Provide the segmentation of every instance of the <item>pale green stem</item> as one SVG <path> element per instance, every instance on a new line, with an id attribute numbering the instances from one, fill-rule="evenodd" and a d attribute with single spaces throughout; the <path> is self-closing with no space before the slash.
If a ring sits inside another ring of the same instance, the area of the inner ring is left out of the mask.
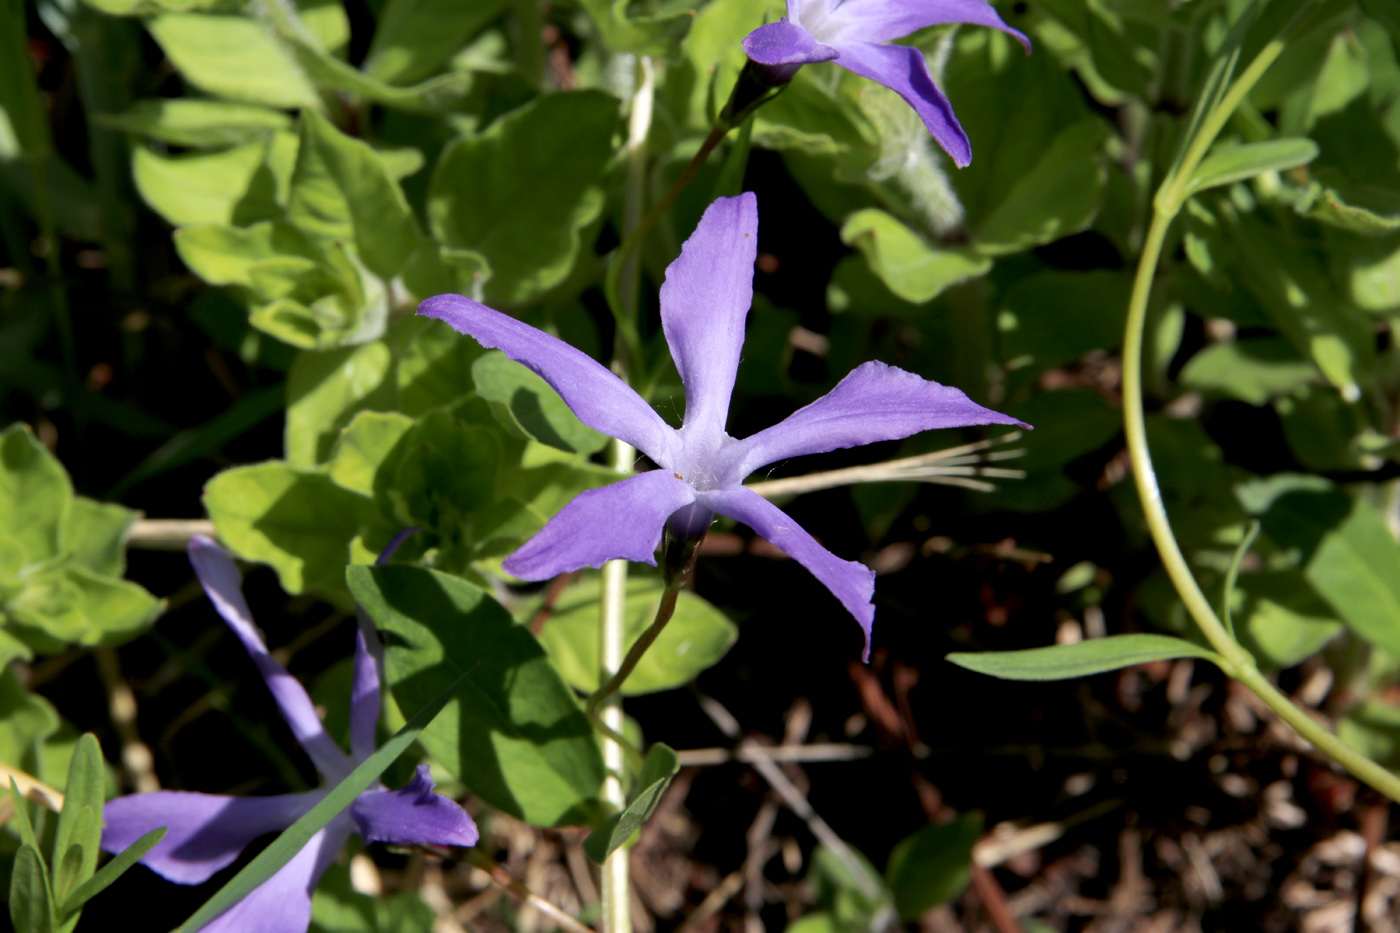
<path id="1" fill-rule="evenodd" d="M 1238 78 L 1202 124 L 1200 135 L 1191 143 L 1176 174 L 1165 181 L 1154 202 L 1154 213 L 1136 272 L 1128 312 L 1123 351 L 1123 397 L 1126 438 L 1136 486 L 1150 533 L 1166 570 L 1188 611 L 1222 659 L 1222 670 L 1254 691 L 1272 710 L 1318 750 L 1391 799 L 1400 801 L 1400 778 L 1348 746 L 1283 694 L 1260 672 L 1252 656 L 1232 638 L 1197 583 L 1179 547 L 1163 504 L 1148 446 L 1142 395 L 1143 342 L 1151 287 L 1169 226 L 1186 199 L 1191 177 L 1231 113 L 1285 47 L 1282 37 L 1268 44 Z"/>
<path id="2" fill-rule="evenodd" d="M 653 111 L 654 75 L 651 59 L 640 55 L 637 60 L 637 81 L 631 104 L 628 128 L 626 189 L 624 203 L 624 236 L 631 233 L 641 221 L 647 183 L 646 146 Z M 600 617 L 600 684 L 609 683 L 624 666 L 627 648 L 625 610 L 627 582 L 627 561 L 614 559 L 603 566 Z M 617 739 L 623 732 L 624 722 L 621 693 L 614 693 L 588 709 L 602 723 L 601 740 L 606 775 L 602 793 L 604 804 L 618 811 L 626 806 L 625 769 L 628 747 Z M 629 848 L 622 845 L 608 855 L 603 865 L 601 879 L 603 932 L 608 933 L 631 933 L 630 906 Z M 621 316 L 618 339 L 621 376 L 627 380 L 626 364 L 635 362 L 626 338 L 635 335 L 638 295 L 639 267 L 633 262 L 623 269 L 620 292 Z M 636 455 L 633 447 L 619 440 L 613 441 L 611 465 L 618 473 L 631 473 Z"/>

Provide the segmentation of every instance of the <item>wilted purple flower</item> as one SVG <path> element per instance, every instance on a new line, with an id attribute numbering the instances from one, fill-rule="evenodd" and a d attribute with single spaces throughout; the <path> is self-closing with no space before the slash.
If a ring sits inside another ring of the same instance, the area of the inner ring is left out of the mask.
<path id="1" fill-rule="evenodd" d="M 204 590 L 251 656 L 295 736 L 327 785 L 309 792 L 247 798 L 179 791 L 158 791 L 119 798 L 105 804 L 102 847 L 119 852 L 151 829 L 169 827 L 166 837 L 140 861 L 172 882 L 199 884 L 234 861 L 250 842 L 262 835 L 283 830 L 300 818 L 376 749 L 375 730 L 381 708 L 377 637 L 364 619 L 357 630 L 350 712 L 351 755 L 346 755 L 325 730 L 305 689 L 269 654 L 241 593 L 239 572 L 228 554 L 210 539 L 197 536 L 189 544 L 189 557 Z M 471 817 L 450 799 L 435 793 L 427 765 L 420 765 L 414 778 L 401 790 L 389 790 L 377 782 L 312 838 L 302 850 L 269 879 L 204 928 L 204 933 L 304 933 L 310 924 L 312 891 L 353 830 L 366 840 L 400 844 L 475 845 L 479 834 Z"/>
<path id="2" fill-rule="evenodd" d="M 435 318 L 522 363 L 547 380 L 584 424 L 634 446 L 661 467 L 577 496 L 504 563 L 505 570 L 522 579 L 539 580 L 616 558 L 653 564 L 665 525 L 682 538 L 700 536 L 719 512 L 743 522 L 811 571 L 857 619 L 865 634 L 865 657 L 869 656 L 874 573 L 860 563 L 839 559 L 776 507 L 741 483 L 759 467 L 787 458 L 905 437 L 927 429 L 991 423 L 1019 424 L 1017 420 L 975 404 L 964 393 L 879 362 L 867 362 L 849 373 L 831 392 L 772 427 L 739 441 L 724 431 L 751 302 L 757 228 L 756 198 L 749 193 L 713 202 L 667 272 L 659 295 L 663 330 L 687 393 L 683 427 L 674 430 L 629 386 L 594 359 L 554 337 L 465 297 L 441 294 L 422 303 L 418 313 Z"/>
<path id="3" fill-rule="evenodd" d="M 1006 25 L 986 0 L 787 0 L 788 18 L 756 28 L 742 42 L 749 59 L 770 68 L 776 81 L 786 81 L 801 65 L 829 61 L 895 91 L 914 108 L 934 138 L 960 168 L 971 162 L 971 146 L 948 100 L 933 80 L 922 51 L 913 47 L 887 44 L 927 26 L 964 22 L 999 29 L 1016 38 L 1030 52 L 1030 42 L 1024 34 Z"/>

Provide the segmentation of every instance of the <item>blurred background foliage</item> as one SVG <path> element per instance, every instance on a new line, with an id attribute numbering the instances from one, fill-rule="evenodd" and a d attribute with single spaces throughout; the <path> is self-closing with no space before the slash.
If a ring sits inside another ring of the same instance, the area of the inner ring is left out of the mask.
<path id="1" fill-rule="evenodd" d="M 284 740 L 227 695 L 247 673 L 210 654 L 218 639 L 178 558 L 124 549 L 137 518 L 208 518 L 238 557 L 276 572 L 253 581 L 265 605 L 285 606 L 270 639 L 301 651 L 307 677 L 345 678 L 346 563 L 368 563 L 404 525 L 426 529 L 404 547 L 406 560 L 498 592 L 499 562 L 577 492 L 609 482 L 601 436 L 580 424 L 542 380 L 411 311 L 424 296 L 458 291 L 520 316 L 607 361 L 616 335 L 600 282 L 622 225 L 628 108 L 655 71 L 646 196 L 657 199 L 698 148 L 744 62 L 739 40 L 783 5 L 752 0 L 254 0 L 4 0 L 0 12 L 0 407 L 0 728 L 0 761 L 61 787 L 78 727 L 98 731 L 130 784 L 123 747 L 150 742 L 163 784 L 214 790 L 237 782 L 187 761 L 226 732 L 258 747 L 275 783 L 306 783 Z M 757 289 L 729 432 L 742 437 L 820 395 L 853 365 L 874 357 L 957 387 L 1035 426 L 993 492 L 901 483 L 812 493 L 784 505 L 842 556 L 864 558 L 879 572 L 876 664 L 827 697 L 818 687 L 857 654 L 858 633 L 819 589 L 727 526 L 718 528 L 673 630 L 638 673 L 632 710 L 648 736 L 679 747 L 724 743 L 682 684 L 722 697 L 748 732 L 781 736 L 795 697 L 812 696 L 819 736 L 886 748 L 878 763 L 842 764 L 864 784 L 856 799 L 813 788 L 830 822 L 885 872 L 803 841 L 779 875 L 810 880 L 806 893 L 747 902 L 771 926 L 802 910 L 804 933 L 913 921 L 951 900 L 974 927 L 995 893 L 962 893 L 984 822 L 1064 817 L 1070 776 L 1086 773 L 1144 825 L 1173 832 L 1158 797 L 1213 783 L 1221 743 L 1251 731 L 1223 711 L 1221 681 L 1202 715 L 1226 717 L 1207 735 L 1181 739 L 1187 702 L 1160 667 L 1058 688 L 1007 687 L 953 671 L 939 660 L 950 648 L 1018 648 L 1134 630 L 1196 636 L 1150 549 L 1123 453 L 1117 344 L 1153 194 L 1172 161 L 1211 58 L 1246 5 L 1238 0 L 1026 0 L 997 7 L 1036 47 L 1028 57 L 1004 34 L 965 26 L 916 33 L 973 143 L 973 165 L 956 171 L 895 94 L 833 66 L 810 66 L 722 147 L 642 246 L 645 370 L 633 380 L 673 423 L 683 395 L 657 326 L 654 297 L 665 267 L 714 195 L 756 190 L 761 218 Z M 1158 268 L 1148 328 L 1149 434 L 1168 511 L 1205 592 L 1216 594 L 1252 520 L 1263 527 L 1229 602 L 1247 648 L 1370 756 L 1400 767 L 1400 346 L 1400 17 L 1386 0 L 1328 0 L 1235 113 L 1211 157 L 1228 167 L 1230 147 L 1272 141 L 1316 148 L 1299 168 L 1229 177 L 1192 197 Z M 527 593 L 512 606 L 550 685 L 590 688 L 595 574 L 560 592 Z M 524 822 L 550 826 L 589 801 L 588 779 L 548 813 L 510 805 L 537 794 L 527 771 L 484 777 L 449 734 L 424 743 L 471 792 Z M 414 894 L 367 908 L 333 877 L 317 903 L 321 930 L 387 930 L 426 909 Z M 1157 898 L 1181 916 L 1293 928 L 1268 895 Z M 1300 795 L 1317 782 L 1275 762 L 1297 752 L 1273 735 L 1226 769 L 1275 768 Z M 138 727 L 109 703 L 125 667 L 148 691 Z M 689 804 L 697 820 L 723 821 L 737 791 L 712 786 Z M 1250 35 L 1255 48 L 1303 4 L 1271 0 Z M 866 450 L 776 468 L 773 477 L 871 460 Z M 876 454 L 922 454 L 952 443 L 938 434 L 887 445 Z M 695 843 L 685 856 L 729 872 L 735 852 Z M 628 601 L 640 627 L 657 585 L 639 573 Z M 900 803 L 868 799 L 880 780 L 916 788 Z M 195 737 L 184 721 L 222 707 L 222 725 Z M 1172 763 L 1135 794 L 1123 782 L 1161 759 Z M 1332 829 L 1347 819 L 1310 796 L 1303 807 Z M 1070 905 L 1027 914 L 1064 929 Z M 1001 869 L 990 883 L 1017 888 L 1033 881 Z M 1303 862 L 1272 860 L 1273 885 Z M 686 913 L 648 904 L 669 928 Z M 1141 689 L 1163 709 L 1140 720 Z M 903 700 L 880 720 L 882 690 Z M 910 707 L 908 673 L 925 682 Z"/>

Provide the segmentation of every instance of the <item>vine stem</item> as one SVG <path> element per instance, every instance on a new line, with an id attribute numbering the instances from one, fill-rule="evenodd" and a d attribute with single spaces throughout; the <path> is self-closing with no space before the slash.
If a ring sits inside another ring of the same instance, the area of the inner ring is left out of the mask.
<path id="1" fill-rule="evenodd" d="M 1126 439 L 1136 487 L 1152 539 L 1173 584 L 1196 623 L 1221 658 L 1223 671 L 1252 690 L 1284 721 L 1313 746 L 1361 780 L 1396 801 L 1400 801 L 1400 778 L 1350 747 L 1294 703 L 1262 674 L 1251 655 L 1231 636 L 1199 586 L 1180 549 L 1164 507 L 1147 440 L 1142 388 L 1143 348 L 1150 293 L 1168 230 L 1185 201 L 1193 173 L 1236 107 L 1287 45 L 1282 35 L 1267 44 L 1222 97 L 1218 106 L 1207 116 L 1196 139 L 1190 144 L 1177 171 L 1165 180 L 1154 202 L 1154 211 L 1136 271 L 1128 310 L 1123 349 L 1123 400 Z"/>

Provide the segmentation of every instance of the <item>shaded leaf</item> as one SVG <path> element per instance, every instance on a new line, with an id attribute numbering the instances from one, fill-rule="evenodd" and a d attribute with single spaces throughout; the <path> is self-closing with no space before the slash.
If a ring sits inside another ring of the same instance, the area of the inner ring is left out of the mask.
<path id="1" fill-rule="evenodd" d="M 947 660 L 967 669 L 1009 680 L 1032 681 L 1057 680 L 1086 676 L 1155 660 L 1194 657 L 1219 662 L 1214 653 L 1191 642 L 1169 636 L 1152 634 L 1124 634 L 1089 640 L 1077 643 L 1001 652 L 955 653 L 948 655 Z"/>
<path id="2" fill-rule="evenodd" d="M 651 816 L 668 786 L 680 768 L 679 758 L 674 750 L 661 743 L 655 743 L 647 751 L 632 799 L 624 809 L 610 817 L 584 841 L 584 850 L 595 863 L 602 864 L 611 853 L 622 846 Z"/>
<path id="3" fill-rule="evenodd" d="M 885 879 L 893 893 L 895 905 L 901 919 L 912 923 L 928 910 L 957 896 L 967 884 L 973 861 L 973 848 L 983 832 L 983 819 L 980 813 L 964 813 L 950 822 L 929 825 L 896 844 L 891 853 Z"/>

